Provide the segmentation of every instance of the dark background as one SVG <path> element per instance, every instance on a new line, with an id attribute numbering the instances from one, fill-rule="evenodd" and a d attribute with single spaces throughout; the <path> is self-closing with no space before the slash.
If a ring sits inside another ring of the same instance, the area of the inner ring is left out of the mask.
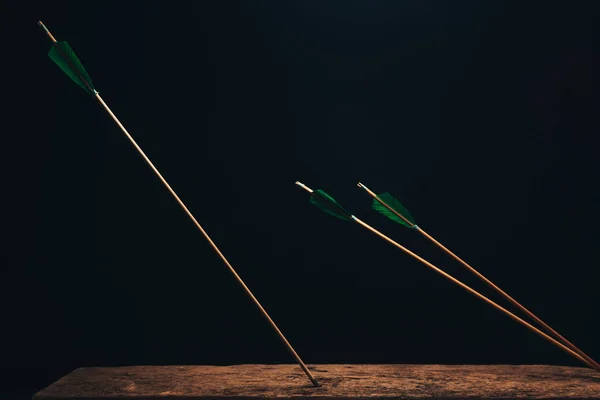
<path id="1" fill-rule="evenodd" d="M 399 198 L 424 228 L 597 360 L 600 356 L 598 305 L 599 227 L 599 42 L 597 23 L 600 5 L 594 2 L 480 1 L 218 1 L 176 2 L 104 1 L 100 2 L 24 2 L 4 14 L 5 69 L 3 146 L 5 218 L 0 300 L 1 322 L 0 362 L 3 391 L 26 397 L 77 367 L 158 364 L 294 363 L 292 358 L 208 244 L 101 107 L 72 82 L 47 57 L 50 41 L 35 23 L 41 18 L 59 40 L 67 40 L 85 65 L 100 93 L 212 237 L 307 363 L 419 363 L 552 364 L 580 366 L 579 362 L 357 225 L 329 217 L 308 203 L 308 195 L 293 184 L 297 180 L 328 192 L 358 216 L 497 301 L 501 299 L 423 238 L 370 210 L 370 198 L 355 186 L 359 180 L 378 192 L 389 191 Z"/>

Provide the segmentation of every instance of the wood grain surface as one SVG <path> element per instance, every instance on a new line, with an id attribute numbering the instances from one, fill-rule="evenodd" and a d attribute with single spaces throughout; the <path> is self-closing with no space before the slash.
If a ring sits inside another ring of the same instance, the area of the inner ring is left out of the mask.
<path id="1" fill-rule="evenodd" d="M 310 398 L 329 399 L 557 399 L 600 399 L 600 374 L 590 369 L 555 366 L 531 365 L 525 366 L 493 365 L 313 365 L 309 367 L 323 387 L 314 388 L 298 365 L 173 366 L 138 366 L 111 368 L 82 368 L 74 371 L 35 395 L 33 400 L 120 399 L 152 400 L 215 399 L 306 399 Z"/>

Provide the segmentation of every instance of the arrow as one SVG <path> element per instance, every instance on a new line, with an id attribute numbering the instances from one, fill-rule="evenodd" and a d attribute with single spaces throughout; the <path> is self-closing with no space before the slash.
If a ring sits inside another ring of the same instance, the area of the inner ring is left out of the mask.
<path id="1" fill-rule="evenodd" d="M 524 320 L 499 305 L 462 282 L 401 245 L 369 225 L 359 219 L 344 209 L 329 195 L 323 196 L 325 192 L 319 189 L 314 190 L 299 182 L 295 183 L 311 194 L 311 203 L 317 206 L 326 212 L 325 207 L 329 210 L 342 208 L 340 209 L 345 210 L 336 217 L 347 220 L 351 220 L 355 222 L 424 264 L 428 267 L 492 306 L 506 315 L 529 329 L 584 363 L 594 370 L 600 372 L 600 368 L 595 365 L 579 354 L 565 345 Z M 330 201 L 330 204 L 323 205 L 322 202 Z M 318 197 L 318 200 L 313 201 L 313 197 Z"/>
<path id="2" fill-rule="evenodd" d="M 83 66 L 67 42 L 58 42 L 42 22 L 37 22 L 44 30 L 52 41 L 53 46 L 49 53 L 49 57 L 77 84 L 81 87 L 89 94 L 95 97 L 109 114 L 142 157 L 190 218 L 225 264 L 229 270 L 270 324 L 315 387 L 320 386 L 318 382 L 313 376 L 299 356 L 274 322 L 226 258 L 182 201 L 121 123 L 100 96 L 98 92 L 94 87 L 90 78 Z"/>
<path id="3" fill-rule="evenodd" d="M 372 205 L 373 209 L 393 220 L 420 233 L 460 263 L 490 287 L 501 295 L 512 304 L 532 319 L 548 333 L 587 360 L 589 364 L 593 365 L 593 368 L 600 371 L 600 365 L 538 317 L 474 268 L 460 258 L 418 226 L 406 208 L 402 206 L 400 202 L 387 192 L 382 194 L 376 194 L 360 182 L 357 186 L 361 188 L 374 198 Z"/>

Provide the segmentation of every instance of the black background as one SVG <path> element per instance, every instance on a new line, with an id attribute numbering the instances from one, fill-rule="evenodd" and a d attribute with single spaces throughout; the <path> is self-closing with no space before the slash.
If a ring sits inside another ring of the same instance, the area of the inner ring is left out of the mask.
<path id="1" fill-rule="evenodd" d="M 370 198 L 355 186 L 359 180 L 377 192 L 389 191 L 401 200 L 421 226 L 597 360 L 600 356 L 598 307 L 599 223 L 599 79 L 598 4 L 593 2 L 310 1 L 102 2 L 24 2 L 5 13 L 3 165 L 5 212 L 2 277 L 0 362 L 3 389 L 28 396 L 77 367 L 152 364 L 294 363 L 289 354 L 211 248 L 105 112 L 48 59 L 49 40 L 35 24 L 41 18 L 58 40 L 68 40 L 86 67 L 100 93 L 212 237 L 307 363 L 456 363 L 580 365 L 578 361 L 355 224 L 331 218 L 308 203 L 308 195 L 293 184 L 296 180 L 327 191 L 356 215 L 497 301 L 501 299 L 422 237 L 370 211 Z"/>

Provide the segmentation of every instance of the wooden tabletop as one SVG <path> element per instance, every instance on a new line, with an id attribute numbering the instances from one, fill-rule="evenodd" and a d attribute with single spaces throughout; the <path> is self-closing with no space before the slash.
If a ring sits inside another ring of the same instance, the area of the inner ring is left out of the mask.
<path id="1" fill-rule="evenodd" d="M 130 399 L 143 400 L 256 399 L 306 399 L 310 398 L 329 399 L 469 399 L 600 399 L 600 374 L 590 369 L 554 366 L 462 365 L 314 365 L 308 366 L 322 386 L 314 389 L 298 365 L 177 366 L 140 366 L 109 368 L 82 368 L 74 371 L 35 395 L 34 400 L 73 400 L 80 399 L 101 400 Z"/>

